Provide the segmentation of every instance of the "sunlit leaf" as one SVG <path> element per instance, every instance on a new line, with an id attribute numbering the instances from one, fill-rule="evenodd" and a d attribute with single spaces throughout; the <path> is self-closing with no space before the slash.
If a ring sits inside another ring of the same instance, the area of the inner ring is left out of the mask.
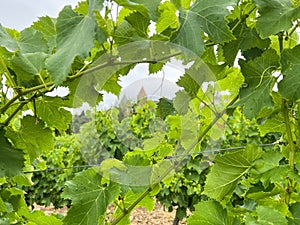
<path id="1" fill-rule="evenodd" d="M 76 56 L 83 57 L 87 56 L 90 50 L 94 44 L 93 39 L 94 41 L 96 23 L 93 19 L 87 16 L 81 16 L 76 13 L 72 10 L 70 6 L 66 6 L 60 13 L 56 23 L 57 37 L 57 50 L 55 54 L 49 57 L 46 62 L 47 69 L 49 70 L 54 81 L 57 85 L 64 81 L 66 77 L 70 71 L 70 67 L 72 63 Z"/>
<path id="2" fill-rule="evenodd" d="M 88 169 L 78 174 L 73 180 L 66 183 L 66 187 L 63 193 L 64 198 L 72 199 L 72 206 L 69 210 L 64 220 L 64 224 L 69 225 L 69 224 L 86 225 L 94 225 L 98 223 L 98 217 L 105 215 L 108 205 L 112 203 L 118 196 L 120 191 L 120 188 L 118 184 L 112 182 L 107 186 L 101 185 L 102 176 L 93 169 Z"/>
<path id="3" fill-rule="evenodd" d="M 261 56 L 249 61 L 241 60 L 239 62 L 243 74 L 245 78 L 245 87 L 241 89 L 240 94 L 240 99 L 234 106 L 240 105 L 244 104 L 244 112 L 247 117 L 252 118 L 256 116 L 264 107 L 273 107 L 273 100 L 271 96 L 271 92 L 275 81 L 275 79 L 272 74 L 272 71 L 276 70 L 279 65 L 279 56 L 277 55 L 275 50 L 266 50 Z"/>
<path id="4" fill-rule="evenodd" d="M 227 42 L 235 38 L 234 37 L 227 26 L 225 19 L 225 16 L 229 14 L 227 7 L 232 6 L 237 2 L 233 0 L 196 0 L 189 10 L 181 10 L 179 17 L 180 27 L 178 33 L 174 38 L 173 42 L 177 43 L 193 51 L 198 54 L 202 53 L 204 49 L 204 43 L 202 38 L 203 32 L 206 32 L 213 42 L 224 44 L 222 43 Z"/>
<path id="5" fill-rule="evenodd" d="M 199 203 L 195 206 L 195 212 L 187 219 L 188 225 L 209 225 L 207 224 L 216 225 L 226 225 L 239 224 L 238 221 L 233 218 L 230 218 L 227 213 L 227 211 L 223 208 L 221 204 L 213 200 L 208 200 L 210 201 L 203 201 Z"/>
<path id="6" fill-rule="evenodd" d="M 276 34 L 281 31 L 287 30 L 292 26 L 292 22 L 300 17 L 300 6 L 294 7 L 291 0 L 271 0 L 267 1 L 263 0 L 254 0 L 255 4 L 257 5 L 259 12 L 261 16 L 257 20 L 257 29 L 262 38 L 268 37 L 269 35 Z"/>
<path id="7" fill-rule="evenodd" d="M 232 193 L 239 181 L 247 172 L 253 165 L 253 162 L 257 159 L 261 157 L 262 151 L 259 147 L 253 146 L 249 146 L 243 151 L 239 151 L 222 155 L 218 155 L 215 160 L 211 172 L 207 177 L 204 193 L 208 195 L 208 196 L 217 200 L 222 200 L 226 196 L 232 194 Z"/>
<path id="8" fill-rule="evenodd" d="M 43 122 L 38 120 L 31 116 L 25 116 L 21 121 L 21 127 L 18 131 L 8 130 L 6 136 L 11 139 L 14 145 L 18 148 L 26 151 L 29 156 L 31 160 L 34 160 L 40 153 L 49 151 L 53 148 L 54 142 L 54 138 L 51 130 L 45 127 Z"/>
<path id="9" fill-rule="evenodd" d="M 279 93 L 285 98 L 289 99 L 293 101 L 298 101 L 296 100 L 300 99 L 300 94 L 299 90 L 300 86 L 300 60 L 298 56 L 299 56 L 300 52 L 300 46 L 296 46 L 296 47 L 292 49 L 288 49 L 283 52 L 281 58 L 282 67 L 284 75 L 283 79 L 279 82 L 278 89 Z"/>

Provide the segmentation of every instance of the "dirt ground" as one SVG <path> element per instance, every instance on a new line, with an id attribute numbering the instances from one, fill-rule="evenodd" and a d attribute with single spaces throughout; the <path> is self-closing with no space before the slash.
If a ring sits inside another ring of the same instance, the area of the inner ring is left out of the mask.
<path id="1" fill-rule="evenodd" d="M 151 213 L 146 209 L 139 207 L 141 208 L 136 208 L 131 214 L 131 225 L 171 225 L 173 224 L 173 220 L 175 216 L 175 211 L 171 212 L 165 211 L 162 205 L 158 203 L 157 202 L 154 209 Z M 46 207 L 35 205 L 35 209 L 39 209 L 44 211 L 47 215 L 51 215 L 53 213 L 60 213 L 65 215 L 67 211 L 67 208 L 58 209 L 54 209 L 54 207 L 50 206 L 51 207 Z M 182 221 L 178 224 L 182 225 L 186 225 L 186 221 Z"/>

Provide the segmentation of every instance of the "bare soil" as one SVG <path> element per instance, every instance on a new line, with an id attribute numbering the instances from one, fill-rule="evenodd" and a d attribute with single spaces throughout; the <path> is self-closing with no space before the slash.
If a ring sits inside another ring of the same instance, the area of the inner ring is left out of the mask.
<path id="1" fill-rule="evenodd" d="M 131 225 L 172 225 L 175 217 L 175 209 L 171 212 L 166 211 L 160 203 L 156 203 L 154 210 L 150 213 L 147 209 L 140 207 L 136 208 L 131 214 L 130 219 L 131 217 Z M 48 215 L 55 214 L 59 213 L 65 215 L 67 212 L 67 207 L 62 208 L 60 209 L 56 209 L 52 206 L 47 207 L 36 205 L 35 204 L 34 209 L 43 211 Z M 182 225 L 186 225 L 186 221 L 180 221 L 179 224 Z"/>

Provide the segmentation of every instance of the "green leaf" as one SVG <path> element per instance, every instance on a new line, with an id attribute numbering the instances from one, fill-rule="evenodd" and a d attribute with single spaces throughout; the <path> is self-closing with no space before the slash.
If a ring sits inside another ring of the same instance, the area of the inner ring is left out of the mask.
<path id="1" fill-rule="evenodd" d="M 103 90 L 108 91 L 106 92 L 114 94 L 118 96 L 120 94 L 121 88 L 121 87 L 118 82 L 118 74 L 114 74 L 109 77 L 109 78 L 101 88 Z"/>
<path id="2" fill-rule="evenodd" d="M 0 45 L 4 47 L 9 51 L 15 51 L 18 47 L 16 40 L 11 37 L 7 32 L 4 27 L 3 28 L 1 24 L 0 25 Z"/>
<path id="3" fill-rule="evenodd" d="M 44 67 L 46 58 L 48 57 L 48 55 L 42 52 L 37 52 L 35 53 L 29 53 L 23 54 L 17 53 L 13 58 L 11 62 L 13 66 L 13 68 L 17 75 L 19 81 L 27 81 L 34 78 L 34 76 L 39 74 Z"/>
<path id="4" fill-rule="evenodd" d="M 218 155 L 215 160 L 210 173 L 208 174 L 204 191 L 204 194 L 207 194 L 208 196 L 217 200 L 221 200 L 227 195 L 231 195 L 233 191 L 238 183 L 240 178 L 245 175 L 248 171 L 253 165 L 253 162 L 261 156 L 262 152 L 261 148 L 252 145 L 248 145 L 244 151 L 239 151 L 222 155 Z"/>
<path id="5" fill-rule="evenodd" d="M 279 82 L 278 86 L 278 90 L 282 97 L 286 98 L 292 101 L 297 101 L 300 97 L 300 91 L 299 93 L 300 85 L 300 61 L 299 57 L 300 51 L 300 47 L 299 45 L 292 49 L 290 49 L 284 50 L 281 57 L 282 71 L 284 75 L 283 79 Z"/>
<path id="6" fill-rule="evenodd" d="M 236 0 L 196 0 L 189 10 L 180 10 L 179 20 L 181 25 L 177 35 L 173 40 L 173 42 L 177 43 L 193 51 L 198 54 L 202 53 L 204 49 L 204 43 L 202 38 L 203 32 L 206 32 L 211 40 L 214 42 L 222 44 L 230 41 L 234 39 L 234 37 L 230 31 L 226 23 L 225 18 L 229 13 L 227 7 L 236 5 Z"/>
<path id="7" fill-rule="evenodd" d="M 104 0 L 88 0 L 88 13 L 90 17 L 93 17 L 94 15 L 94 11 L 98 11 L 98 12 L 102 10 L 103 6 Z"/>
<path id="8" fill-rule="evenodd" d="M 269 38 L 263 39 L 260 38 L 255 28 L 250 30 L 247 30 L 244 34 L 241 42 L 240 45 L 241 50 L 244 51 L 248 50 L 252 48 L 258 48 L 263 50 L 264 49 L 268 47 L 271 43 L 270 39 Z"/>
<path id="9" fill-rule="evenodd" d="M 197 94 L 200 87 L 200 84 L 188 74 L 186 74 L 180 78 L 176 83 L 180 86 L 184 88 L 185 92 L 188 93 L 191 98 L 194 98 Z"/>
<path id="10" fill-rule="evenodd" d="M 44 97 L 43 99 L 39 99 L 36 103 L 36 112 L 38 117 L 42 120 L 46 122 L 47 126 L 52 127 L 54 127 L 61 131 L 63 131 L 67 130 L 72 119 L 72 117 L 71 113 L 63 108 L 63 101 L 61 98 L 57 97 Z"/>
<path id="11" fill-rule="evenodd" d="M 7 139 L 4 134 L 5 132 L 2 127 L 2 129 L 0 129 L 0 156 L 1 154 L 0 161 L 0 177 L 11 177 L 22 174 L 22 172 L 24 164 L 23 152 L 20 151 L 13 148 Z"/>
<path id="12" fill-rule="evenodd" d="M 62 221 L 57 218 L 53 215 L 54 216 L 48 216 L 44 214 L 44 212 L 37 210 L 38 211 L 34 211 L 28 215 L 23 216 L 28 220 L 29 223 L 27 224 L 38 225 L 61 225 L 63 224 Z"/>
<path id="13" fill-rule="evenodd" d="M 21 37 L 19 41 L 19 49 L 22 54 L 28 53 L 43 52 L 47 53 L 48 51 L 48 47 L 46 42 L 44 38 L 42 33 L 32 28 L 27 28 L 21 32 Z"/>
<path id="14" fill-rule="evenodd" d="M 288 165 L 280 165 L 278 166 L 273 168 L 263 173 L 260 179 L 262 183 L 265 187 L 266 186 L 270 183 L 280 183 L 285 181 L 286 177 L 291 177 L 289 178 L 294 179 L 299 182 L 300 178 L 298 174 L 293 174 L 293 172 L 291 172 Z"/>
<path id="15" fill-rule="evenodd" d="M 217 88 L 220 88 L 220 91 L 228 91 L 231 99 L 232 99 L 238 94 L 241 87 L 244 82 L 244 78 L 241 72 L 236 68 L 226 68 L 225 71 L 226 77 L 217 81 Z M 227 94 L 224 94 L 224 96 L 227 96 Z"/>
<path id="16" fill-rule="evenodd" d="M 244 113 L 248 118 L 252 118 L 256 116 L 264 107 L 273 107 L 273 100 L 270 94 L 274 84 L 275 80 L 272 74 L 272 71 L 276 70 L 279 65 L 279 57 L 276 53 L 276 51 L 271 49 L 264 52 L 261 56 L 249 61 L 241 60 L 239 62 L 241 69 L 242 73 L 245 78 L 245 87 L 241 89 L 240 94 L 240 100 L 235 104 L 231 107 L 235 107 L 239 105 L 245 104 L 244 109 Z"/>
<path id="17" fill-rule="evenodd" d="M 171 100 L 164 98 L 160 98 L 157 104 L 156 116 L 159 117 L 164 120 L 168 115 L 172 115 L 175 114 L 175 109 Z"/>
<path id="18" fill-rule="evenodd" d="M 191 99 L 189 95 L 184 91 L 178 91 L 174 100 L 174 107 L 179 114 L 183 115 L 187 113 L 189 107 L 189 103 Z"/>
<path id="19" fill-rule="evenodd" d="M 149 64 L 149 68 L 148 66 L 149 72 L 150 74 L 154 74 L 160 72 L 163 68 L 165 64 L 166 63 L 159 62 L 157 63 L 153 63 Z"/>
<path id="20" fill-rule="evenodd" d="M 150 19 L 147 17 L 138 12 L 133 12 L 135 13 L 131 13 L 129 16 L 125 17 L 125 20 L 129 22 L 132 26 L 139 36 L 146 38 L 148 37 L 148 28 L 150 24 Z"/>
<path id="21" fill-rule="evenodd" d="M 204 201 L 200 202 L 195 206 L 195 210 L 191 216 L 187 219 L 187 224 L 190 225 L 209 225 L 207 224 L 216 225 L 230 225 L 234 224 L 231 218 L 228 217 L 227 212 L 218 201 L 210 200 L 208 201 Z"/>
<path id="22" fill-rule="evenodd" d="M 48 43 L 49 48 L 49 52 L 53 52 L 52 51 L 56 45 L 56 32 L 55 23 L 56 23 L 55 19 L 51 18 L 48 16 L 43 16 L 45 17 L 40 17 L 38 21 L 34 22 L 32 26 L 33 28 L 39 31 L 43 34 L 46 39 Z"/>
<path id="23" fill-rule="evenodd" d="M 258 214 L 258 218 L 257 222 L 262 225 L 266 225 L 270 224 L 277 225 L 286 225 L 287 223 L 285 216 L 275 209 L 269 207 L 263 206 L 258 206 L 256 209 L 256 210 Z"/>
<path id="24" fill-rule="evenodd" d="M 240 50 L 240 48 L 241 38 L 237 39 L 225 44 L 223 48 L 224 50 L 224 56 L 226 60 L 226 63 L 228 63 L 228 65 L 233 66 L 236 59 L 237 55 Z"/>
<path id="25" fill-rule="evenodd" d="M 51 74 L 56 85 L 57 85 L 63 82 L 70 71 L 71 65 L 76 56 L 83 57 L 87 56 L 89 51 L 93 47 L 94 43 L 95 30 L 96 26 L 96 22 L 91 18 L 87 16 L 85 17 L 79 15 L 72 10 L 70 6 L 66 6 L 60 13 L 56 23 L 57 35 L 57 52 L 53 55 L 48 58 L 46 62 L 46 66 Z"/>
<path id="26" fill-rule="evenodd" d="M 286 133 L 286 128 L 285 124 L 284 119 L 281 115 L 276 115 L 270 118 L 266 118 L 268 119 L 261 125 L 258 125 L 259 130 L 262 137 L 268 133 L 275 132 L 279 132 L 283 134 Z"/>
<path id="27" fill-rule="evenodd" d="M 116 29 L 114 35 L 114 40 L 117 42 L 115 43 L 121 44 L 119 45 L 125 44 L 131 41 L 131 37 L 132 37 L 134 32 L 133 29 L 132 25 L 128 22 L 124 20 L 125 21 L 122 21 Z"/>
<path id="28" fill-rule="evenodd" d="M 300 224 L 300 203 L 295 203 L 290 206 L 290 210 L 292 214 L 293 218 L 291 219 L 289 219 L 289 223 L 287 224 L 291 225 L 295 225 Z"/>
<path id="29" fill-rule="evenodd" d="M 126 8 L 131 9 L 135 11 L 135 10 L 142 13 L 144 16 L 149 17 L 150 17 L 151 20 L 156 21 L 156 20 L 158 17 L 158 7 L 161 2 L 160 0 L 151 0 L 153 1 L 145 0 L 115 0 L 118 4 L 125 7 Z"/>
<path id="30" fill-rule="evenodd" d="M 24 30 L 20 33 L 20 38 L 21 39 L 17 40 L 10 35 L 8 33 L 0 24 L 0 45 L 4 47 L 9 51 L 10 51 L 14 52 L 18 50 L 22 53 L 47 52 L 48 52 L 48 47 L 46 41 L 45 41 L 42 33 L 38 31 L 33 28 L 28 28 Z"/>
<path id="31" fill-rule="evenodd" d="M 45 152 L 49 151 L 53 148 L 54 142 L 54 138 L 52 132 L 49 128 L 44 128 L 44 123 L 31 116 L 25 116 L 21 121 L 21 126 L 19 130 L 15 131 L 11 130 L 11 129 L 7 131 L 6 136 L 11 139 L 16 148 L 21 149 L 27 152 L 31 160 L 34 160 L 41 152 Z"/>
<path id="32" fill-rule="evenodd" d="M 190 150 L 191 152 L 191 147 L 194 147 L 196 141 L 197 141 L 199 134 L 199 124 L 198 119 L 195 113 L 188 111 L 185 115 L 181 116 L 180 120 L 181 126 L 180 141 L 183 148 L 185 148 L 185 150 Z"/>
<path id="33" fill-rule="evenodd" d="M 66 187 L 62 195 L 65 198 L 72 199 L 72 206 L 69 210 L 64 220 L 64 224 L 69 225 L 69 224 L 73 225 L 93 225 L 98 224 L 98 217 L 105 215 L 108 206 L 118 197 L 120 192 L 120 188 L 118 184 L 112 182 L 107 186 L 101 185 L 102 177 L 93 169 L 89 169 L 77 174 L 77 175 L 73 180 L 66 183 Z"/>
<path id="34" fill-rule="evenodd" d="M 257 20 L 257 29 L 261 37 L 265 38 L 273 34 L 276 34 L 281 31 L 287 30 L 292 27 L 292 22 L 300 17 L 300 6 L 294 7 L 291 0 L 271 0 L 267 1 L 263 0 L 254 0 L 255 4 L 256 4 L 260 14 L 260 16 Z"/>
<path id="35" fill-rule="evenodd" d="M 168 2 L 165 2 L 159 6 L 160 16 L 156 24 L 156 29 L 157 33 L 161 33 L 167 29 L 169 28 L 173 29 L 177 29 L 179 25 L 179 23 L 178 19 L 176 15 L 176 9 L 174 5 L 172 3 Z"/>

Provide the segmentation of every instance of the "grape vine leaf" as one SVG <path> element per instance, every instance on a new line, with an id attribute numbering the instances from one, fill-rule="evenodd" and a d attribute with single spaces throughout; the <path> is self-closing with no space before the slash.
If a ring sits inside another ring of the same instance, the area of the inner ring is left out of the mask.
<path id="1" fill-rule="evenodd" d="M 208 174 L 204 190 L 204 194 L 208 195 L 208 196 L 217 200 L 221 200 L 227 195 L 231 195 L 241 177 L 246 174 L 249 169 L 253 166 L 253 162 L 257 159 L 261 157 L 263 151 L 259 147 L 252 145 L 248 145 L 245 150 L 226 154 L 224 155 L 218 155 L 215 160 L 210 173 Z"/>
<path id="2" fill-rule="evenodd" d="M 21 34 L 21 37 L 18 44 L 20 52 L 25 54 L 26 53 L 43 52 L 47 53 L 48 51 L 48 46 L 46 42 L 42 33 L 38 31 L 33 28 L 26 28 L 25 30 L 21 31 L 20 36 Z"/>
<path id="3" fill-rule="evenodd" d="M 125 20 L 131 24 L 137 34 L 142 37 L 147 38 L 148 36 L 148 28 L 150 24 L 150 19 L 147 17 L 138 12 L 133 12 L 135 13 L 132 13 L 125 18 Z"/>
<path id="4" fill-rule="evenodd" d="M 244 34 L 242 39 L 240 45 L 241 50 L 244 51 L 248 50 L 252 48 L 256 48 L 263 49 L 267 48 L 271 43 L 270 39 L 268 38 L 264 39 L 260 38 L 258 33 L 257 33 L 256 29 L 248 29 Z"/>
<path id="5" fill-rule="evenodd" d="M 200 84 L 188 74 L 186 74 L 180 78 L 176 83 L 181 87 L 183 87 L 186 93 L 188 93 L 191 98 L 195 98 L 195 97 L 197 94 L 200 87 Z"/>
<path id="6" fill-rule="evenodd" d="M 190 96 L 183 90 L 182 91 L 178 91 L 174 100 L 174 107 L 179 114 L 182 115 L 186 114 L 188 110 L 190 100 L 191 100 Z"/>
<path id="7" fill-rule="evenodd" d="M 287 221 L 285 217 L 282 213 L 277 210 L 270 207 L 262 206 L 258 206 L 256 209 L 258 216 L 258 220 L 259 224 L 265 224 L 282 225 L 287 224 Z"/>
<path id="8" fill-rule="evenodd" d="M 97 11 L 99 11 L 97 12 L 101 11 L 104 5 L 103 6 L 104 0 L 88 0 L 88 14 L 91 18 L 92 17 L 94 16 L 94 12 Z"/>
<path id="9" fill-rule="evenodd" d="M 15 71 L 19 81 L 27 81 L 33 78 L 34 76 L 39 74 L 44 67 L 45 63 L 45 61 L 48 56 L 46 53 L 40 52 L 36 52 L 34 53 L 29 53 L 23 54 L 17 53 L 13 58 L 11 61 L 14 71 Z"/>
<path id="10" fill-rule="evenodd" d="M 278 86 L 278 90 L 282 97 L 286 98 L 292 101 L 297 101 L 300 97 L 300 91 L 299 93 L 300 85 L 300 61 L 299 57 L 300 51 L 300 45 L 298 45 L 292 49 L 290 49 L 284 50 L 281 57 L 282 71 L 284 75 L 283 79 L 279 82 Z"/>
<path id="11" fill-rule="evenodd" d="M 23 152 L 17 150 L 13 148 L 5 136 L 5 132 L 3 128 L 1 129 L 0 130 L 0 156 L 1 154 L 0 161 L 0 177 L 11 177 L 22 174 L 22 172 L 24 164 Z"/>
<path id="12" fill-rule="evenodd" d="M 73 11 L 70 6 L 66 6 L 60 13 L 56 23 L 57 37 L 57 49 L 56 53 L 52 55 L 47 59 L 46 63 L 46 67 L 50 73 L 56 85 L 58 85 L 64 81 L 70 70 L 71 65 L 76 56 L 83 57 L 87 56 L 90 49 L 94 46 L 94 42 L 96 23 L 91 17 L 79 15 Z"/>
<path id="13" fill-rule="evenodd" d="M 180 26 L 179 30 L 177 34 L 173 39 L 173 42 L 177 43 L 193 51 L 198 54 L 202 53 L 204 49 L 204 43 L 202 37 L 204 32 L 208 34 L 212 41 L 222 44 L 230 41 L 234 39 L 234 37 L 228 27 L 226 23 L 225 18 L 229 13 L 226 7 L 232 6 L 233 8 L 236 3 L 236 0 L 196 0 L 189 10 L 180 10 L 179 18 Z"/>
<path id="14" fill-rule="evenodd" d="M 141 12 L 144 16 L 148 17 L 149 16 L 151 20 L 156 21 L 156 20 L 158 17 L 159 16 L 158 9 L 157 9 L 161 1 L 159 0 L 151 0 L 153 1 L 145 0 L 115 0 L 119 5 L 123 6 L 128 9 L 135 11 L 135 10 Z"/>
<path id="15" fill-rule="evenodd" d="M 31 160 L 34 160 L 41 152 L 45 152 L 49 151 L 53 148 L 54 142 L 54 138 L 52 132 L 49 128 L 44 128 L 44 123 L 31 116 L 25 116 L 21 121 L 21 126 L 19 130 L 15 131 L 11 129 L 7 129 L 6 136 L 11 139 L 16 148 L 21 149 L 27 152 Z"/>
<path id="16" fill-rule="evenodd" d="M 230 225 L 239 224 L 238 220 L 232 217 L 228 216 L 227 212 L 222 206 L 219 202 L 212 200 L 207 200 L 209 201 L 204 201 L 200 202 L 195 206 L 195 210 L 191 216 L 187 219 L 187 224 L 190 225 L 205 225 L 209 224 L 218 225 Z"/>
<path id="17" fill-rule="evenodd" d="M 44 36 L 47 41 L 49 52 L 53 52 L 52 51 L 56 45 L 56 32 L 55 23 L 56 23 L 55 19 L 51 18 L 48 16 L 43 16 L 45 17 L 40 17 L 39 20 L 33 23 L 32 27 L 37 30 L 41 32 Z"/>
<path id="18" fill-rule="evenodd" d="M 9 51 L 15 51 L 18 47 L 16 40 L 11 37 L 7 32 L 4 27 L 0 24 L 0 44 L 1 46 L 6 48 Z"/>
<path id="19" fill-rule="evenodd" d="M 263 136 L 267 134 L 267 133 L 274 132 L 279 132 L 283 134 L 286 132 L 286 128 L 283 116 L 281 115 L 276 115 L 270 118 L 266 118 L 268 119 L 262 124 L 258 125 L 259 131 L 260 131 L 260 135 Z"/>
<path id="20" fill-rule="evenodd" d="M 66 187 L 62 195 L 65 198 L 72 200 L 72 206 L 64 219 L 64 224 L 71 225 L 93 225 L 98 224 L 98 217 L 105 215 L 107 207 L 118 197 L 120 192 L 120 188 L 118 184 L 111 182 L 108 186 L 101 185 L 102 176 L 93 169 L 89 169 L 82 172 L 78 173 L 76 177 L 71 181 L 66 182 Z"/>
<path id="21" fill-rule="evenodd" d="M 30 213 L 29 213 L 26 215 L 23 216 L 30 222 L 27 224 L 34 225 L 61 225 L 63 224 L 62 221 L 57 218 L 53 215 L 49 216 L 45 215 L 44 212 L 40 211 L 41 210 L 37 210 Z"/>
<path id="22" fill-rule="evenodd" d="M 165 2 L 159 6 L 160 16 L 156 24 L 156 30 L 158 33 L 162 33 L 164 31 L 169 28 L 175 29 L 178 28 L 179 24 L 178 17 L 177 19 L 176 13 L 176 9 L 174 5 L 172 3 L 168 2 Z"/>
<path id="23" fill-rule="evenodd" d="M 219 90 L 220 91 L 225 91 L 230 93 L 228 95 L 224 93 L 224 97 L 232 99 L 236 97 L 238 94 L 241 87 L 244 82 L 244 78 L 242 74 L 239 69 L 232 67 L 228 68 L 225 68 L 224 70 L 225 76 L 226 77 L 217 81 L 217 87 Z"/>
<path id="24" fill-rule="evenodd" d="M 0 25 L 0 45 L 4 47 L 9 51 L 14 52 L 18 50 L 22 53 L 26 53 L 43 52 L 48 52 L 48 46 L 44 38 L 42 33 L 38 31 L 33 28 L 28 28 L 24 30 L 20 33 L 20 38 L 21 39 L 17 40 L 14 38 Z"/>
<path id="25" fill-rule="evenodd" d="M 132 38 L 133 34 L 134 33 L 133 28 L 131 24 L 125 20 L 123 21 L 122 21 L 116 29 L 114 34 L 114 38 L 116 42 L 116 43 L 121 44 L 125 44 L 129 42 L 130 42 L 131 38 Z"/>
<path id="26" fill-rule="evenodd" d="M 292 22 L 300 17 L 300 6 L 294 7 L 291 0 L 271 0 L 267 1 L 263 0 L 254 0 L 255 3 L 259 11 L 260 16 L 257 20 L 257 30 L 262 38 L 266 38 L 269 36 L 288 29 L 292 26 Z"/>
<path id="27" fill-rule="evenodd" d="M 240 100 L 236 103 L 231 106 L 235 107 L 239 105 L 245 104 L 244 109 L 244 113 L 248 118 L 252 118 L 256 116 L 264 107 L 273 107 L 273 100 L 270 94 L 274 84 L 275 80 L 271 72 L 278 68 L 279 64 L 279 57 L 276 52 L 276 51 L 271 49 L 263 52 L 261 56 L 249 61 L 241 60 L 239 62 L 241 69 L 242 73 L 245 78 L 245 87 L 241 89 L 240 94 Z"/>
<path id="28" fill-rule="evenodd" d="M 290 206 L 290 210 L 293 216 L 292 220 L 290 217 L 289 220 L 289 225 L 295 225 L 300 224 L 300 203 L 298 202 L 299 203 L 295 203 Z"/>
<path id="29" fill-rule="evenodd" d="M 58 97 L 47 97 L 47 96 L 42 99 L 39 99 L 36 103 L 36 113 L 38 117 L 42 120 L 46 122 L 46 124 L 50 127 L 54 127 L 61 131 L 63 131 L 67 130 L 72 119 L 72 115 L 70 112 L 63 108 L 64 103 L 62 99 Z"/>

